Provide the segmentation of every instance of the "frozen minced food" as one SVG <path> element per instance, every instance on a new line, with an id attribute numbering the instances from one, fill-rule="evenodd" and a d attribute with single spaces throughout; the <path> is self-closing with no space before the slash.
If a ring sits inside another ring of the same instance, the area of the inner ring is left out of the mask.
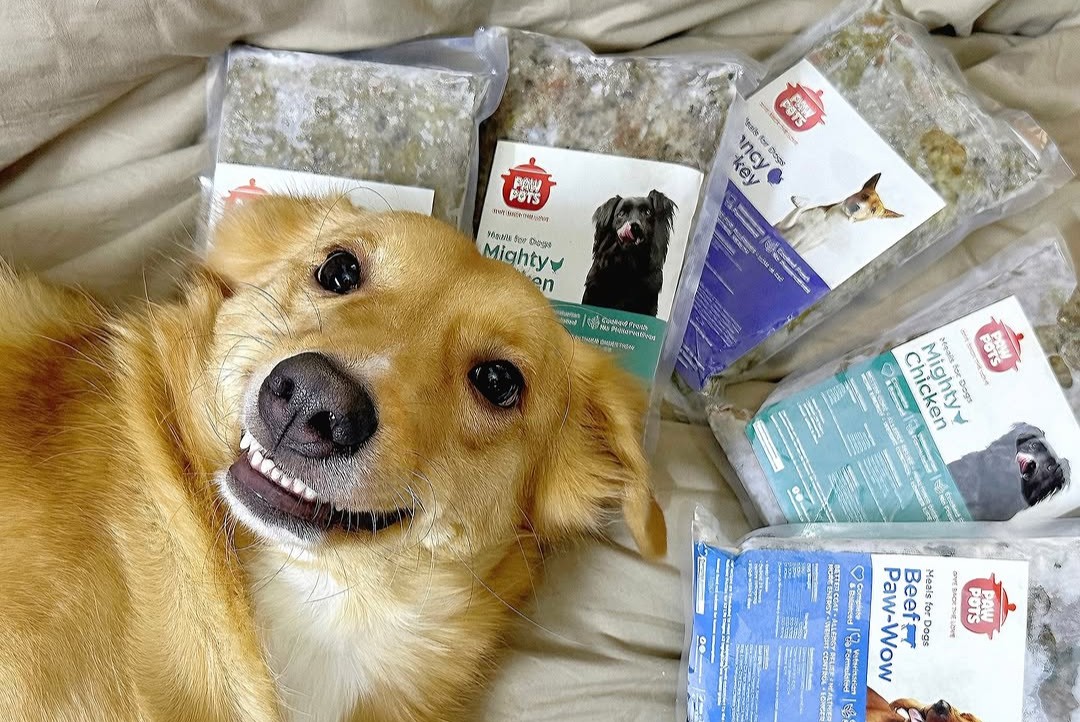
<path id="1" fill-rule="evenodd" d="M 356 203 L 380 210 L 389 208 L 422 211 L 470 231 L 478 156 L 478 125 L 498 103 L 505 76 L 505 41 L 479 32 L 474 39 L 427 40 L 343 57 L 245 47 L 232 48 L 223 60 L 223 85 L 213 97 L 221 106 L 210 110 L 217 137 L 214 191 L 218 205 L 241 201 L 246 196 L 267 191 L 342 190 Z"/>
<path id="2" fill-rule="evenodd" d="M 1073 266 L 1058 232 L 1040 229 L 955 281 L 948 289 L 914 301 L 900 313 L 909 319 L 881 334 L 878 340 L 782 380 L 759 409 L 744 408 L 717 397 L 708 406 L 708 421 L 736 472 L 743 501 L 769 525 L 787 522 L 1001 520 L 1017 517 L 1058 517 L 1080 508 L 1080 482 L 1074 481 L 1080 446 L 1080 388 L 1073 377 L 1080 372 L 1080 305 Z"/>
<path id="3" fill-rule="evenodd" d="M 904 16 L 894 1 L 848 3 L 771 60 L 771 78 L 750 98 L 734 156 L 728 159 L 729 185 L 676 367 L 682 379 L 694 390 L 752 376 L 753 369 L 864 292 L 892 283 L 944 253 L 975 228 L 1034 204 L 1065 182 L 1072 174 L 1052 141 L 1029 116 L 985 102 L 921 25 Z"/>
<path id="4" fill-rule="evenodd" d="M 997 523 L 948 524 L 828 525 L 777 527 L 750 534 L 735 550 L 722 542 L 715 520 L 699 507 L 694 522 L 694 552 L 685 662 L 687 720 L 739 722 L 892 719 L 926 722 L 949 719 L 1012 720 L 1059 722 L 1080 718 L 1080 585 L 1080 522 L 1063 519 L 1026 527 Z"/>
<path id="5" fill-rule="evenodd" d="M 657 390 L 656 378 L 669 379 L 692 293 L 679 279 L 697 277 L 711 231 L 695 233 L 697 210 L 710 201 L 706 177 L 712 167 L 739 84 L 752 85 L 758 77 L 754 62 L 717 52 L 665 57 L 595 55 L 580 42 L 516 30 L 492 29 L 490 33 L 508 39 L 510 63 L 506 88 L 500 107 L 483 126 L 477 222 L 478 247 L 486 255 L 515 265 L 544 292 L 571 333 L 619 355 L 625 366 Z"/>

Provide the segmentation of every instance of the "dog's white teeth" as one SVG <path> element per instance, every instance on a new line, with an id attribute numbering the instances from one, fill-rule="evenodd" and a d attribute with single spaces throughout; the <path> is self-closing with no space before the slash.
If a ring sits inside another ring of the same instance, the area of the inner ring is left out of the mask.
<path id="1" fill-rule="evenodd" d="M 256 451 L 265 452 L 265 449 L 261 446 L 250 432 L 244 432 L 244 433 L 240 442 L 240 449 L 244 451 L 248 451 L 252 452 Z"/>
<path id="2" fill-rule="evenodd" d="M 254 439 L 250 434 L 246 432 L 241 442 L 241 448 L 248 451 L 249 463 L 252 468 L 287 491 L 309 502 L 318 500 L 318 494 L 297 478 L 291 477 L 280 470 L 273 460 L 264 454 L 264 450 Z"/>

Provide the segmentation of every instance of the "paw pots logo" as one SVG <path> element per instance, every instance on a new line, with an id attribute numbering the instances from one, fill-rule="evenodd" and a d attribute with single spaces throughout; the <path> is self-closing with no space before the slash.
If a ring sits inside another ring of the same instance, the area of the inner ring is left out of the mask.
<path id="1" fill-rule="evenodd" d="M 975 634 L 983 634 L 990 638 L 1003 627 L 1010 612 L 1016 611 L 1016 605 L 1009 602 L 1008 595 L 1001 582 L 997 581 L 993 573 L 989 578 L 976 578 L 964 585 L 961 598 L 961 622 L 966 629 Z"/>
<path id="2" fill-rule="evenodd" d="M 823 91 L 814 90 L 801 85 L 788 83 L 786 87 L 777 97 L 774 103 L 774 110 L 785 123 L 794 131 L 802 132 L 824 123 L 825 113 L 822 99 Z"/>
<path id="3" fill-rule="evenodd" d="M 976 334 L 976 348 L 984 365 L 989 371 L 1002 372 L 1015 369 L 1020 361 L 1022 334 L 1017 334 L 1004 322 L 991 318 L 990 322 L 981 327 Z"/>
<path id="4" fill-rule="evenodd" d="M 256 178 L 251 178 L 248 184 L 237 187 L 228 192 L 225 198 L 225 207 L 230 208 L 243 202 L 267 194 L 266 190 L 256 185 Z"/>
<path id="5" fill-rule="evenodd" d="M 509 169 L 507 173 L 500 175 L 504 182 L 502 191 L 504 203 L 509 207 L 527 211 L 537 211 L 543 208 L 550 196 L 551 190 L 556 184 L 552 179 L 551 174 L 536 164 L 536 158 L 530 158 L 528 164 L 519 165 Z"/>

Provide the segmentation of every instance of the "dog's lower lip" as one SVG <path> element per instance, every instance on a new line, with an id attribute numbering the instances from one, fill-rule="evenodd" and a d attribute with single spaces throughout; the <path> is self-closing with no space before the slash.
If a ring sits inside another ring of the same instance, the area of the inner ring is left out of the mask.
<path id="1" fill-rule="evenodd" d="M 333 527 L 338 527 L 347 531 L 378 531 L 394 525 L 412 515 L 412 509 L 397 509 L 389 511 L 356 511 L 341 509 L 321 499 L 300 480 L 284 475 L 268 457 L 263 455 L 264 450 L 250 434 L 245 434 L 241 454 L 228 470 L 229 475 L 235 483 L 242 486 L 260 501 L 279 513 L 298 521 L 324 530 Z"/>
<path id="2" fill-rule="evenodd" d="M 306 500 L 292 494 L 273 481 L 252 468 L 247 454 L 242 454 L 228 471 L 236 481 L 247 488 L 269 505 L 286 514 L 322 527 L 328 527 L 333 510 L 330 505 Z"/>

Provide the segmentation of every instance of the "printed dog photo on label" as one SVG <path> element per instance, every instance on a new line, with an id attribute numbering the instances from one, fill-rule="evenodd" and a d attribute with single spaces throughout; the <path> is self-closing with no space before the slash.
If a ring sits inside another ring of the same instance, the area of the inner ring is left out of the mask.
<path id="1" fill-rule="evenodd" d="M 663 270 L 677 210 L 676 204 L 665 194 L 655 189 L 641 197 L 612 196 L 593 212 L 594 237 L 591 266 L 586 278 L 582 304 L 656 317 L 658 310 L 658 301 L 663 285 Z"/>
<path id="2" fill-rule="evenodd" d="M 929 705 L 925 705 L 913 699 L 899 699 L 890 703 L 872 688 L 868 688 L 866 722 L 982 722 L 973 714 L 959 711 L 948 702 L 942 699 Z"/>
<path id="3" fill-rule="evenodd" d="M 812 206 L 808 200 L 795 196 L 790 197 L 794 208 L 773 227 L 788 241 L 794 250 L 804 257 L 827 241 L 835 239 L 842 240 L 845 229 L 851 224 L 875 220 L 902 218 L 903 214 L 887 208 L 876 188 L 881 176 L 880 172 L 872 176 L 861 188 L 842 200 L 822 205 Z"/>
<path id="4" fill-rule="evenodd" d="M 948 464 L 948 468 L 974 518 L 996 521 L 1008 520 L 1020 512 L 1044 502 L 1065 489 L 1070 484 L 1068 459 L 1059 458 L 1048 443 L 1044 430 L 1022 422 L 1013 426 L 1010 430 L 981 450 L 971 452 Z"/>

